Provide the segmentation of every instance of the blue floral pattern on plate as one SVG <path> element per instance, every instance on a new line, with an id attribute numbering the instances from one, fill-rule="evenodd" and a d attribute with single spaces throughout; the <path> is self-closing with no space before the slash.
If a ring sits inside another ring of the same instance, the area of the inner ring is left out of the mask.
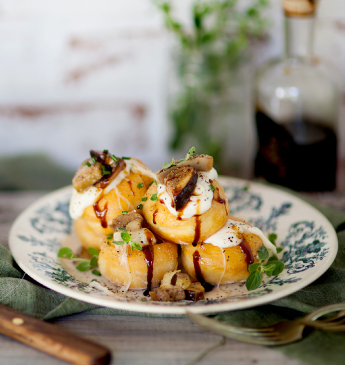
<path id="1" fill-rule="evenodd" d="M 10 247 L 15 258 L 24 271 L 45 286 L 71 297 L 96 304 L 120 309 L 150 313 L 183 314 L 186 307 L 192 307 L 196 312 L 203 313 L 240 309 L 266 303 L 290 294 L 304 287 L 319 277 L 332 263 L 337 252 L 338 243 L 333 227 L 323 215 L 303 201 L 283 191 L 243 180 L 223 177 L 218 180 L 224 187 L 230 204 L 231 214 L 246 220 L 266 233 L 278 233 L 278 244 L 284 249 L 280 256 L 286 265 L 280 276 L 265 278 L 261 286 L 255 290 L 248 292 L 243 283 L 228 284 L 226 296 L 219 295 L 196 303 L 186 301 L 177 303 L 155 303 L 143 297 L 141 291 L 131 291 L 127 295 L 106 291 L 74 276 L 66 269 L 57 258 L 57 253 L 63 241 L 72 232 L 72 221 L 67 212 L 72 189 L 68 186 L 42 198 L 23 212 L 17 219 L 12 228 L 10 235 Z"/>

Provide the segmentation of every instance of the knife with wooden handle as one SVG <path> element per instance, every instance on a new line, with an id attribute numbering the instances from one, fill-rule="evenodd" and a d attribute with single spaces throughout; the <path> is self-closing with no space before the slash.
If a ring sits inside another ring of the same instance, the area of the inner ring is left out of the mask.
<path id="1" fill-rule="evenodd" d="M 106 348 L 89 340 L 83 339 L 70 333 L 60 330 L 57 326 L 26 315 L 2 305 L 0 305 L 0 332 L 8 336 L 48 354 L 56 357 L 72 364 L 81 365 L 105 365 L 110 363 L 111 357 L 110 351 Z"/>

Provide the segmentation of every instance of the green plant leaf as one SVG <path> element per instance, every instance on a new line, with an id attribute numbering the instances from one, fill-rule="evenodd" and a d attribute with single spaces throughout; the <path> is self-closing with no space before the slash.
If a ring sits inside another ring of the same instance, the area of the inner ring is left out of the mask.
<path id="1" fill-rule="evenodd" d="M 139 244 L 135 242 L 132 242 L 131 245 L 132 248 L 138 250 L 142 250 L 142 246 Z"/>
<path id="2" fill-rule="evenodd" d="M 151 199 L 150 197 L 151 201 L 158 201 L 158 198 L 157 193 L 154 193 L 151 197 Z"/>
<path id="3" fill-rule="evenodd" d="M 265 272 L 273 272 L 273 271 L 276 267 L 276 265 L 274 261 L 271 261 L 271 262 L 263 266 Z"/>
<path id="4" fill-rule="evenodd" d="M 275 276 L 279 274 L 284 270 L 284 266 L 285 266 L 283 262 L 279 261 L 273 261 L 272 263 L 274 262 L 276 264 L 276 268 L 274 269 L 272 274 Z"/>
<path id="5" fill-rule="evenodd" d="M 77 265 L 76 269 L 82 272 L 88 271 L 91 268 L 90 263 L 89 261 L 85 262 L 81 262 L 81 263 Z"/>
<path id="6" fill-rule="evenodd" d="M 75 257 L 74 253 L 73 252 L 70 248 L 66 247 L 61 248 L 58 252 L 58 255 L 56 256 L 63 258 L 71 258 Z"/>
<path id="7" fill-rule="evenodd" d="M 265 246 L 261 246 L 260 248 L 259 246 L 258 252 L 258 256 L 259 260 L 264 261 L 268 259 L 269 258 L 269 254 L 267 248 Z"/>
<path id="8" fill-rule="evenodd" d="M 127 232 L 122 232 L 121 235 L 122 240 L 127 243 L 131 240 L 131 235 L 126 231 Z"/>
<path id="9" fill-rule="evenodd" d="M 258 269 L 261 265 L 261 263 L 257 262 L 259 263 L 254 263 L 248 266 L 248 271 L 250 272 L 257 271 Z"/>
<path id="10" fill-rule="evenodd" d="M 268 263 L 272 261 L 278 261 L 278 257 L 274 254 L 270 257 L 269 258 L 267 262 Z"/>
<path id="11" fill-rule="evenodd" d="M 99 251 L 97 249 L 90 247 L 89 246 L 88 251 L 90 254 L 90 255 L 94 256 L 98 256 L 99 255 Z"/>
<path id="12" fill-rule="evenodd" d="M 262 281 L 262 273 L 259 271 L 254 271 L 250 273 L 246 281 L 246 284 L 247 290 L 253 290 L 260 286 L 260 285 Z"/>
<path id="13" fill-rule="evenodd" d="M 102 274 L 97 270 L 93 270 L 91 271 L 92 273 L 93 274 L 97 276 L 102 276 Z"/>
<path id="14" fill-rule="evenodd" d="M 121 241 L 113 241 L 111 242 L 117 245 L 122 245 L 126 243 L 127 242 Z"/>
<path id="15" fill-rule="evenodd" d="M 98 256 L 93 256 L 90 260 L 90 266 L 93 267 L 97 267 L 98 265 Z"/>

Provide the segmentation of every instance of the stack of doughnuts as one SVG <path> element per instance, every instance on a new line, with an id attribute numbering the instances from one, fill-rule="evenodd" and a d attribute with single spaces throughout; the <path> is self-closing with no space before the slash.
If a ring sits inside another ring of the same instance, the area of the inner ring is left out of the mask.
<path id="1" fill-rule="evenodd" d="M 70 213 L 74 221 L 75 230 L 84 249 L 91 247 L 99 250 L 99 268 L 102 275 L 125 291 L 129 289 L 146 289 L 145 296 L 154 287 L 158 286 L 166 273 L 176 270 L 178 265 L 178 250 L 181 254 L 182 270 L 186 271 L 193 282 L 198 281 L 208 291 L 217 285 L 246 280 L 250 264 L 258 261 L 257 256 L 258 248 L 264 245 L 275 252 L 275 248 L 258 228 L 252 227 L 244 221 L 230 216 L 230 208 L 224 190 L 217 180 L 218 175 L 213 166 L 213 157 L 205 155 L 188 156 L 178 161 L 174 160 L 155 174 L 139 160 L 132 158 L 118 158 L 106 151 L 91 151 L 91 158 L 83 162 L 73 180 L 74 191 L 70 206 Z M 123 241 L 123 232 L 129 235 L 127 240 Z"/>

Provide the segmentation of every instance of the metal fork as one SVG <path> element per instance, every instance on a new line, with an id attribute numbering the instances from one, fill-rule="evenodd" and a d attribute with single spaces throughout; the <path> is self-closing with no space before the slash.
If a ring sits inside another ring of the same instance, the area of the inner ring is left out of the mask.
<path id="1" fill-rule="evenodd" d="M 222 335 L 228 337 L 250 343 L 272 346 L 282 345 L 294 342 L 302 339 L 304 330 L 306 326 L 325 331 L 335 332 L 338 331 L 345 331 L 345 303 L 340 303 L 320 308 L 302 318 L 292 321 L 285 321 L 269 327 L 261 328 L 253 328 L 234 326 L 229 324 L 225 324 L 215 320 L 187 311 L 187 315 L 196 323 L 202 327 Z M 321 317 L 334 312 L 339 312 L 331 318 L 321 320 L 317 319 Z"/>

